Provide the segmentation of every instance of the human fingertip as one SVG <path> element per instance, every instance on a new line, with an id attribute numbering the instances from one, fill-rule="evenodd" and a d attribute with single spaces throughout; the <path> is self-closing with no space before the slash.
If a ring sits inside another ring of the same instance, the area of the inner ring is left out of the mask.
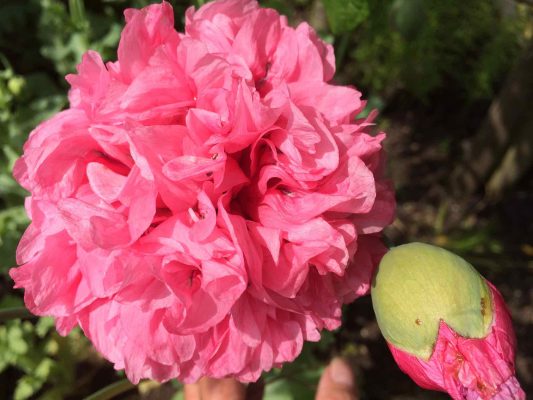
<path id="1" fill-rule="evenodd" d="M 193 383 L 191 384 L 185 384 L 183 390 L 184 400 L 199 400 L 201 399 L 200 394 L 200 387 L 198 383 Z"/>
<path id="2" fill-rule="evenodd" d="M 339 357 L 335 357 L 329 364 L 328 371 L 333 382 L 337 384 L 346 386 L 347 387 L 354 387 L 354 376 L 351 368 L 347 362 L 343 359 Z"/>
<path id="3" fill-rule="evenodd" d="M 323 373 L 319 383 L 316 396 L 316 400 L 356 400 L 357 398 L 354 375 L 348 363 L 344 359 L 336 357 L 332 360 Z"/>
<path id="4" fill-rule="evenodd" d="M 203 378 L 200 383 L 201 400 L 245 400 L 246 389 L 244 385 L 232 378 L 215 379 L 211 378 Z"/>

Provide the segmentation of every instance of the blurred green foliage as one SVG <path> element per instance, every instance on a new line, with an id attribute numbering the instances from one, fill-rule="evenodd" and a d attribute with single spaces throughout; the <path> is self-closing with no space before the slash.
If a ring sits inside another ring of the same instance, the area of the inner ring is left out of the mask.
<path id="1" fill-rule="evenodd" d="M 368 0 L 347 0 L 343 1 L 333 0 L 323 0 L 324 6 L 326 11 L 327 17 L 332 33 L 337 34 L 350 31 L 352 30 L 365 21 L 369 16 L 369 7 Z"/>
<path id="2" fill-rule="evenodd" d="M 531 24 L 531 10 L 525 7 L 506 12 L 502 8 L 504 2 L 480 0 L 449 0 L 444 2 L 437 0 L 370 0 L 370 16 L 356 35 L 358 40 L 350 50 L 350 56 L 357 64 L 356 76 L 360 82 L 385 96 L 389 96 L 400 88 L 425 101 L 439 90 L 453 88 L 458 96 L 473 100 L 491 97 L 515 59 L 526 39 L 524 33 Z"/>
<path id="3" fill-rule="evenodd" d="M 22 374 L 17 381 L 12 395 L 14 400 L 22 400 L 27 399 L 39 392 L 39 398 L 48 400 L 63 399 L 70 393 L 74 393 L 80 381 L 76 381 L 75 371 L 78 364 L 83 362 L 88 356 L 88 348 L 79 330 L 75 330 L 66 338 L 60 337 L 54 330 L 54 321 L 49 318 L 41 318 L 35 323 L 29 321 L 11 320 L 0 327 L 0 374 L 10 367 L 18 369 Z"/>
<path id="4" fill-rule="evenodd" d="M 262 3 L 276 8 L 296 21 L 306 19 L 317 21 L 317 28 L 324 39 L 335 43 L 340 82 L 355 82 L 366 90 L 372 106 L 382 108 L 396 92 L 403 90 L 421 101 L 426 101 L 439 91 L 452 88 L 457 95 L 472 100 L 491 97 L 509 69 L 531 31 L 531 9 L 523 5 L 504 10 L 503 1 L 465 0 L 298 0 L 293 2 L 270 0 Z M 22 305 L 21 293 L 13 291 L 7 271 L 15 262 L 15 247 L 28 222 L 23 206 L 25 192 L 12 178 L 13 166 L 30 131 L 42 121 L 67 106 L 65 75 L 73 72 L 83 53 L 90 48 L 100 52 L 105 60 L 113 60 L 123 24 L 122 11 L 128 7 L 141 7 L 156 1 L 142 0 L 26 0 L 1 0 L 0 9 L 0 310 Z M 76 330 L 64 339 L 57 334 L 49 318 L 31 320 L 12 320 L 0 325 L 0 398 L 29 399 L 58 399 L 79 398 L 79 394 L 94 391 L 94 377 L 103 364 L 98 362 L 80 331 Z M 267 399 L 311 399 L 325 361 L 331 356 L 335 334 L 325 333 L 321 344 L 307 344 L 299 361 L 265 375 Z M 184 11 L 192 2 L 170 1 L 175 11 L 177 28 L 182 29 Z M 477 243 L 485 238 L 469 238 Z"/>

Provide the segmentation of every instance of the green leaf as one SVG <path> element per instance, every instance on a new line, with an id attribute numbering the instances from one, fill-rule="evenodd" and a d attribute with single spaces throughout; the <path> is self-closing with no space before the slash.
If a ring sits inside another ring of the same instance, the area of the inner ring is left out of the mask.
<path id="1" fill-rule="evenodd" d="M 44 382 L 43 381 L 32 376 L 25 376 L 18 380 L 16 388 L 14 394 L 14 400 L 24 400 L 29 398 L 41 388 Z"/>
<path id="2" fill-rule="evenodd" d="M 173 396 L 171 399 L 172 400 L 184 400 L 184 394 L 183 390 L 179 389 Z"/>
<path id="3" fill-rule="evenodd" d="M 288 16 L 290 18 L 292 13 L 294 12 L 294 5 L 282 0 L 266 0 L 262 2 L 262 6 L 265 7 L 272 8 L 276 10 L 281 14 Z"/>
<path id="4" fill-rule="evenodd" d="M 396 0 L 393 5 L 391 11 L 393 20 L 400 33 L 406 38 L 412 40 L 420 33 L 425 23 L 427 18 L 425 9 L 426 3 L 424 0 Z"/>
<path id="5" fill-rule="evenodd" d="M 8 80 L 7 86 L 10 92 L 15 96 L 16 96 L 20 95 L 26 84 L 26 82 L 24 78 L 20 76 L 15 76 Z"/>
<path id="6" fill-rule="evenodd" d="M 39 363 L 35 369 L 33 375 L 37 378 L 42 380 L 45 381 L 47 380 L 53 367 L 54 367 L 55 361 L 50 358 L 43 358 Z"/>
<path id="7" fill-rule="evenodd" d="M 265 386 L 264 398 L 270 400 L 293 400 L 293 397 L 290 384 L 286 379 L 282 379 L 274 382 L 270 383 Z"/>
<path id="8" fill-rule="evenodd" d="M 329 24 L 333 33 L 337 34 L 350 31 L 354 29 L 367 19 L 369 15 L 369 9 L 368 0 L 323 0 Z"/>
<path id="9" fill-rule="evenodd" d="M 8 268 L 16 265 L 15 254 L 15 250 L 23 230 L 27 226 L 28 220 L 23 206 L 15 206 L 0 211 L 0 273 L 6 273 Z M 5 204 L 14 203 L 22 203 L 22 197 L 18 195 L 18 185 L 4 173 L 0 173 L 0 195 Z M 3 188 L 1 184 L 6 184 Z M 19 193 L 23 193 L 22 188 Z"/>
<path id="10" fill-rule="evenodd" d="M 55 327 L 55 323 L 53 318 L 49 317 L 40 317 L 35 327 L 35 331 L 38 337 L 43 338 L 50 331 Z"/>
<path id="11" fill-rule="evenodd" d="M 8 328 L 7 334 L 7 338 L 8 346 L 11 352 L 18 355 L 26 354 L 29 347 L 23 336 L 22 329 L 20 325 L 13 325 Z"/>

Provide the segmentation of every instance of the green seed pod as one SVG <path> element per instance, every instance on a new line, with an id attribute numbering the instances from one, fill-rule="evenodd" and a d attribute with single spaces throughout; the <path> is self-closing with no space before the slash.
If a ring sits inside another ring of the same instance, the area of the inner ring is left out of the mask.
<path id="1" fill-rule="evenodd" d="M 430 245 L 419 243 L 412 243 L 393 248 L 383 257 L 373 281 L 371 294 L 373 305 L 379 326 L 385 338 L 390 344 L 411 354 L 426 360 L 430 358 L 437 339 L 440 321 L 443 321 L 461 336 L 469 338 L 484 338 L 489 332 L 493 317 L 490 289 L 484 279 L 470 264 L 460 257 L 446 250 Z"/>

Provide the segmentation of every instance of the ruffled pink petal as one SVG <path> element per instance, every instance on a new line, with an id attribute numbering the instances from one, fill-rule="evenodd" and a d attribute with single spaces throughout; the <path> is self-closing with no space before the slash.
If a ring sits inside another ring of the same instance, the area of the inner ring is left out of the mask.
<path id="1" fill-rule="evenodd" d="M 78 74 L 71 74 L 66 76 L 66 79 L 71 86 L 69 93 L 69 100 L 72 108 L 83 108 L 89 115 L 93 116 L 106 94 L 109 87 L 110 79 L 109 74 L 100 56 L 97 52 L 89 50 L 82 58 L 81 63 L 77 66 Z"/>
<path id="2" fill-rule="evenodd" d="M 35 314 L 52 316 L 61 335 L 79 325 L 98 351 L 137 384 L 141 379 L 195 381 L 206 375 L 217 378 L 232 376 L 244 382 L 255 381 L 266 371 L 296 359 L 305 341 L 318 341 L 322 330 L 340 327 L 342 305 L 368 292 L 372 272 L 385 250 L 378 235 L 395 213 L 391 186 L 383 179 L 382 134 L 373 137 L 367 132 L 376 114 L 355 121 L 354 117 L 365 105 L 356 89 L 330 84 L 335 66 L 333 51 L 305 22 L 294 29 L 274 10 L 261 8 L 255 0 L 217 0 L 185 14 L 185 33 L 176 32 L 171 4 L 164 2 L 125 12 L 126 22 L 119 45 L 118 61 L 105 63 L 95 51 L 86 52 L 76 74 L 68 75 L 70 107 L 34 129 L 13 169 L 16 180 L 30 192 L 25 208 L 32 222 L 20 242 L 16 257 L 20 266 L 9 271 L 17 287 L 24 288 L 26 305 Z M 499 353 L 508 350 L 502 329 Z M 506 390 L 513 391 L 513 380 L 506 380 Z"/>
<path id="3" fill-rule="evenodd" d="M 118 60 L 120 67 L 120 72 L 123 80 L 129 82 L 139 74 L 148 63 L 150 58 L 158 47 L 166 43 L 176 46 L 178 42 L 178 35 L 174 28 L 174 17 L 172 8 L 168 2 L 163 2 L 160 4 L 155 4 L 148 6 L 141 10 L 129 9 L 125 11 L 126 25 L 122 33 L 118 49 Z"/>
<path id="4" fill-rule="evenodd" d="M 506 399 L 525 399 L 525 394 L 518 383 L 515 376 L 514 360 L 516 344 L 510 318 L 502 298 L 498 291 L 489 282 L 492 298 L 494 318 L 490 332 L 485 338 L 479 339 L 463 338 L 452 330 L 446 323 L 441 321 L 438 338 L 431 359 L 425 361 L 396 348 L 389 344 L 392 353 L 400 368 L 421 386 L 430 389 L 447 392 L 455 400 L 475 399 L 483 400 Z"/>

